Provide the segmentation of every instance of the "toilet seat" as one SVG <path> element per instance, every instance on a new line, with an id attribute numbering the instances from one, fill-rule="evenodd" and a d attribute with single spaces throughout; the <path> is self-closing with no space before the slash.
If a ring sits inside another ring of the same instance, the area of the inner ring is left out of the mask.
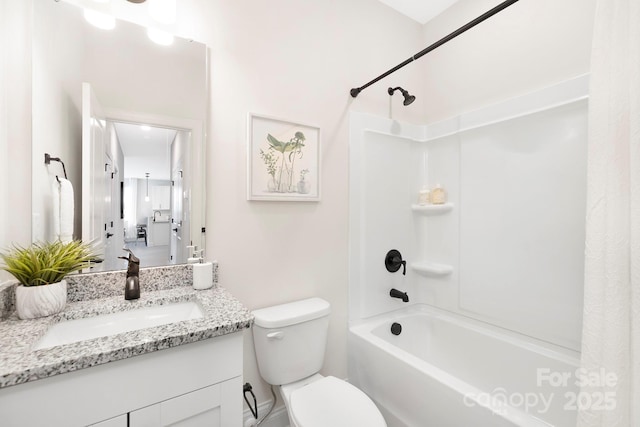
<path id="1" fill-rule="evenodd" d="M 351 384 L 331 376 L 328 376 L 291 392 L 289 413 L 292 418 L 292 424 L 301 427 L 351 427 L 356 426 L 379 427 L 386 427 L 386 423 L 373 401 L 363 392 Z"/>

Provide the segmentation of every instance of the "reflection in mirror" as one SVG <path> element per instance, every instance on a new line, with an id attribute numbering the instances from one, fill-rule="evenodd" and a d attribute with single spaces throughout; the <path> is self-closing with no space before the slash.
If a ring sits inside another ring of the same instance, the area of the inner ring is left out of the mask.
<path id="1" fill-rule="evenodd" d="M 148 36 L 146 28 L 119 20 L 112 30 L 99 29 L 84 19 L 82 9 L 65 1 L 34 0 L 33 69 L 33 132 L 32 233 L 34 241 L 51 240 L 56 237 L 53 186 L 61 172 L 59 164 L 43 164 L 44 152 L 64 160 L 74 192 L 74 212 L 73 236 L 99 245 L 103 261 L 94 270 L 124 269 L 126 262 L 116 259 L 124 246 L 131 248 L 142 261 L 141 266 L 161 265 L 187 262 L 188 246 L 204 247 L 204 137 L 207 91 L 206 77 L 207 59 L 206 45 L 176 37 L 169 46 L 154 43 Z"/>
<path id="2" fill-rule="evenodd" d="M 112 234 L 105 242 L 105 256 L 104 265 L 107 270 L 118 268 L 120 263 L 118 259 L 119 251 L 123 246 L 133 251 L 140 260 L 142 266 L 156 266 L 185 261 L 186 253 L 183 242 L 191 243 L 189 224 L 190 216 L 187 204 L 182 203 L 184 191 L 189 186 L 184 177 L 185 162 L 189 157 L 191 131 L 185 129 L 163 128 L 140 123 L 126 123 L 107 120 L 106 127 L 113 126 L 118 147 L 116 152 L 121 153 L 121 157 L 117 163 L 122 165 L 122 181 L 118 182 L 110 178 L 110 169 L 104 183 L 111 188 L 107 194 L 117 194 L 121 197 L 105 197 L 105 216 L 123 220 L 122 238 L 116 237 L 108 222 L 107 231 Z M 106 151 L 107 164 L 110 164 L 109 150 Z"/>

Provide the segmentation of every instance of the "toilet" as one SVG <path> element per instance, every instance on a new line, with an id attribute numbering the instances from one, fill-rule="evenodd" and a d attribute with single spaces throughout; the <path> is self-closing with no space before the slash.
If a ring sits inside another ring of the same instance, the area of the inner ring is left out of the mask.
<path id="1" fill-rule="evenodd" d="M 291 427 L 351 427 L 355 426 L 386 427 L 386 422 L 372 400 L 362 391 L 343 380 L 330 376 L 325 377 L 319 374 L 324 358 L 329 320 L 330 306 L 328 302 L 319 298 L 311 298 L 261 309 L 253 311 L 255 318 L 253 329 L 254 344 L 260 373 L 264 380 L 270 384 L 280 386 L 280 392 L 288 412 Z"/>

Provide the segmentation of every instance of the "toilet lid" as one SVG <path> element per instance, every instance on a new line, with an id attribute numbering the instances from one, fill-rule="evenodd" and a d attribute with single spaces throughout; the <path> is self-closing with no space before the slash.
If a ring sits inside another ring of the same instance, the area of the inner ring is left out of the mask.
<path id="1" fill-rule="evenodd" d="M 387 427 L 384 419 L 371 399 L 362 391 L 350 384 L 334 377 L 329 376 L 309 384 L 293 392 L 290 399 L 290 414 L 294 419 L 294 423 L 301 427 L 351 427 L 356 426 L 379 427 Z"/>

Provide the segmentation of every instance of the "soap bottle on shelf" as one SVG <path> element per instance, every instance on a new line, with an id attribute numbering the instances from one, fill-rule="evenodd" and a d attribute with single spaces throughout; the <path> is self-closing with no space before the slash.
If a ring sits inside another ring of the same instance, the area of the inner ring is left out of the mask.
<path id="1" fill-rule="evenodd" d="M 200 250 L 198 255 L 198 262 L 193 265 L 193 288 L 199 290 L 208 289 L 213 286 L 213 273 L 212 262 L 205 262 L 203 256 L 204 250 Z"/>
<path id="2" fill-rule="evenodd" d="M 437 184 L 436 187 L 431 190 L 431 203 L 435 205 L 440 205 L 446 203 L 446 193 L 444 189 L 439 185 L 441 184 Z"/>
<path id="3" fill-rule="evenodd" d="M 428 189 L 425 184 L 422 188 L 418 193 L 418 205 L 426 205 L 430 203 L 430 199 L 431 197 L 429 189 Z"/>

